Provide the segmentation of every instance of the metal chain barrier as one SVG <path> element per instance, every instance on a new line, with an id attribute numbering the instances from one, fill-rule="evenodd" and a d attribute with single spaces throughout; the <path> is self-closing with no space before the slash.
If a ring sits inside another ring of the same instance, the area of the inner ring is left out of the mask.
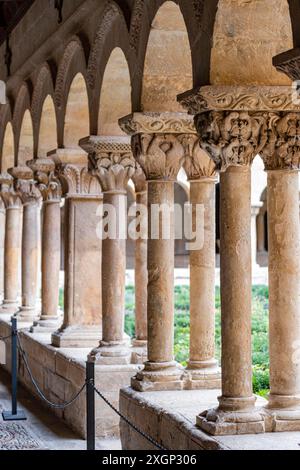
<path id="1" fill-rule="evenodd" d="M 84 390 L 86 386 L 86 380 L 85 382 L 80 389 L 74 396 L 71 400 L 65 403 L 60 404 L 56 404 L 50 401 L 44 394 L 39 387 L 34 378 L 28 363 L 28 360 L 25 352 L 22 347 L 19 336 L 19 334 L 17 334 L 18 342 L 18 348 L 25 365 L 27 371 L 29 375 L 30 379 L 36 390 L 39 396 L 50 406 L 57 409 L 64 409 L 74 403 Z"/>
<path id="2" fill-rule="evenodd" d="M 114 405 L 110 403 L 108 399 L 93 385 L 94 390 L 99 397 L 126 423 L 139 434 L 156 447 L 160 450 L 166 451 L 167 450 L 151 437 L 141 430 L 134 424 L 128 420 L 128 418 L 123 415 L 120 411 L 116 409 Z"/>

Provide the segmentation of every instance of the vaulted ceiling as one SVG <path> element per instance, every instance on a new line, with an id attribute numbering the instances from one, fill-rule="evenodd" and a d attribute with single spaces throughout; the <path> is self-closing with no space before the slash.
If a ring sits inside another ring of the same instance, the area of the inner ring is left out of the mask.
<path id="1" fill-rule="evenodd" d="M 19 1 L 11 0 L 0 0 L 0 45 L 5 39 L 7 34 L 12 31 L 12 30 L 20 20 L 30 6 L 33 2 L 33 0 L 17 0 Z"/>

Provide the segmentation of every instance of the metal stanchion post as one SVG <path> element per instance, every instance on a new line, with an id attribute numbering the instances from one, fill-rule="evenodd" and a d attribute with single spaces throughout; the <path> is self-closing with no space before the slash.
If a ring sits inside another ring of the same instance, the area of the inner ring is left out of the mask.
<path id="1" fill-rule="evenodd" d="M 86 420 L 87 446 L 87 450 L 95 450 L 95 394 L 94 389 L 95 367 L 95 363 L 87 361 L 86 364 Z"/>
<path id="2" fill-rule="evenodd" d="M 17 346 L 17 321 L 16 317 L 12 317 L 11 322 L 12 322 L 11 341 L 11 377 L 12 383 L 11 381 L 12 387 L 12 407 L 11 411 L 3 411 L 2 416 L 4 421 L 14 421 L 25 420 L 27 419 L 23 411 L 18 411 L 17 404 L 17 396 L 18 374 L 18 369 Z"/>

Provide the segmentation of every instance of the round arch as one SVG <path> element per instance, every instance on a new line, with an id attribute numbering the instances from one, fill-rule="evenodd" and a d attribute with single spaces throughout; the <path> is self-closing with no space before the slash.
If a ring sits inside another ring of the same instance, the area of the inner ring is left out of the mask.
<path id="1" fill-rule="evenodd" d="M 27 161 L 32 160 L 33 156 L 33 127 L 31 114 L 28 108 L 24 114 L 21 126 L 19 141 L 17 157 L 17 162 L 15 163 L 19 166 L 25 165 Z"/>
<path id="2" fill-rule="evenodd" d="M 47 95 L 46 99 L 44 101 L 41 113 L 38 142 L 38 148 L 37 153 L 39 157 L 46 157 L 47 153 L 57 148 L 57 133 L 56 116 L 54 104 L 53 100 L 51 95 Z"/>
<path id="3" fill-rule="evenodd" d="M 13 128 L 11 122 L 8 122 L 5 127 L 3 143 L 1 155 L 1 172 L 5 173 L 8 169 L 14 166 L 14 139 Z"/>
<path id="4" fill-rule="evenodd" d="M 64 128 L 64 137 L 63 139 L 64 147 L 69 148 L 79 148 L 78 143 L 81 138 L 89 134 L 89 103 L 85 79 L 81 73 L 78 73 L 74 78 L 71 84 L 66 105 Z"/>

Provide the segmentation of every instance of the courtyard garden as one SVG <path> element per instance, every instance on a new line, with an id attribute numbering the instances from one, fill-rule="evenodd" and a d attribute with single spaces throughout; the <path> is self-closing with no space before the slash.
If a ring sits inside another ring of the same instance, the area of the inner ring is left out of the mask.
<path id="1" fill-rule="evenodd" d="M 268 286 L 253 286 L 252 291 L 252 352 L 253 374 L 253 388 L 255 393 L 264 396 L 268 393 L 269 385 L 269 364 L 268 341 Z M 190 331 L 189 310 L 189 286 L 175 286 L 175 342 L 174 347 L 176 360 L 185 366 L 189 353 L 189 335 Z M 126 333 L 133 337 L 134 335 L 134 286 L 127 286 L 126 291 L 126 306 L 125 327 Z M 221 318 L 220 289 L 216 288 L 216 356 L 220 361 L 221 349 Z"/>

